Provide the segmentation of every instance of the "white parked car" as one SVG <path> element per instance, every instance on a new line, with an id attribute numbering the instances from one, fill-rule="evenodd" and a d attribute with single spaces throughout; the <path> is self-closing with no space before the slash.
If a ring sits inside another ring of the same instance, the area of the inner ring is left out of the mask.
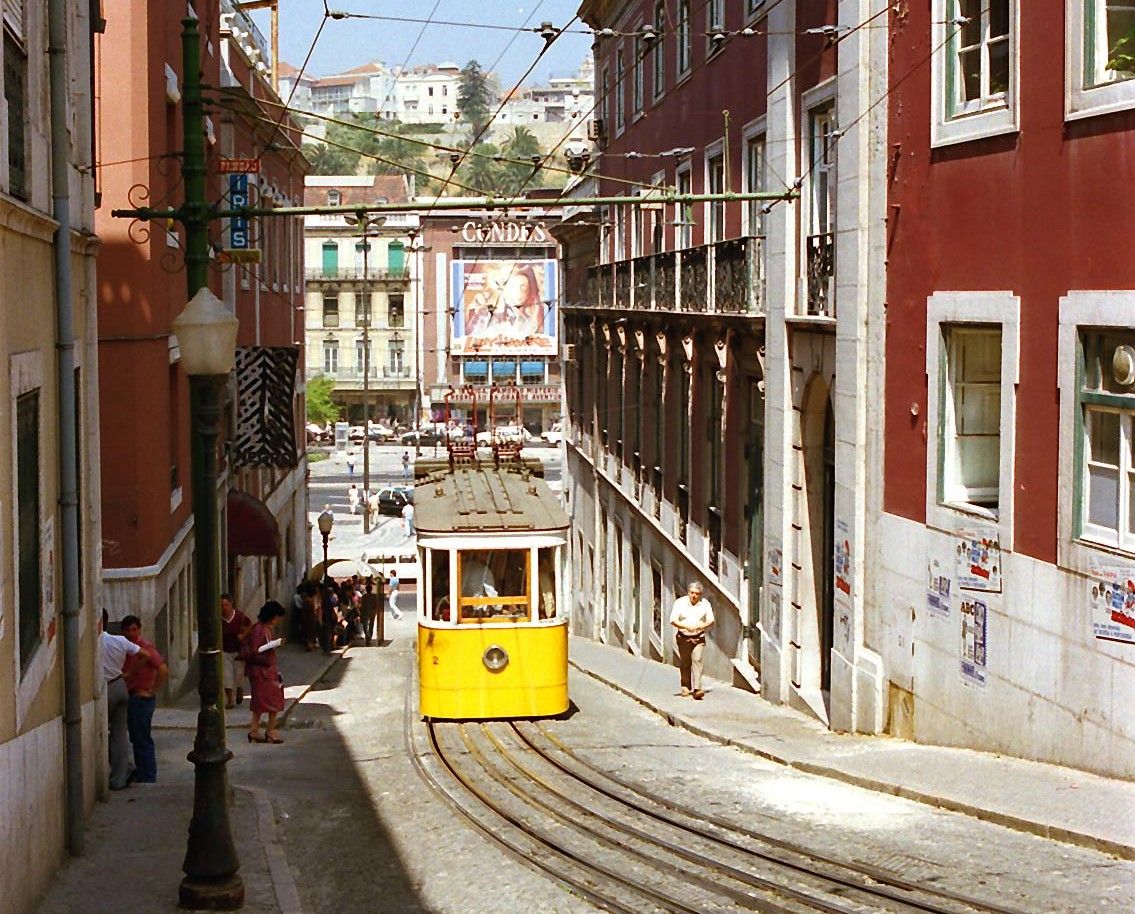
<path id="1" fill-rule="evenodd" d="M 557 421 L 553 423 L 550 429 L 544 432 L 542 436 L 547 442 L 557 445 L 561 443 L 563 439 L 562 422 Z"/>
<path id="2" fill-rule="evenodd" d="M 491 445 L 493 441 L 530 443 L 536 439 L 524 426 L 507 425 L 505 426 L 498 426 L 495 430 L 478 432 L 476 436 L 476 444 L 481 445 Z"/>

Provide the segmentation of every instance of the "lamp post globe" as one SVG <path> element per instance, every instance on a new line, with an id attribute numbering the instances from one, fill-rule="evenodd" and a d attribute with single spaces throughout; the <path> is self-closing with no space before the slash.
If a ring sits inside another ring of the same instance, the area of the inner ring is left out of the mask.
<path id="1" fill-rule="evenodd" d="M 328 540 L 332 530 L 334 522 L 334 516 L 329 506 L 325 506 L 324 511 L 317 517 L 317 525 L 322 538 L 323 554 L 324 574 L 326 574 L 326 569 L 328 558 Z"/>
<path id="2" fill-rule="evenodd" d="M 217 559 L 219 512 L 217 502 L 217 455 L 221 426 L 223 386 L 234 364 L 239 321 L 207 287 L 201 287 L 172 325 L 178 341 L 181 365 L 189 377 L 192 450 L 195 569 L 198 610 L 199 713 L 193 747 L 187 758 L 194 764 L 194 801 L 179 893 L 179 906 L 192 909 L 233 910 L 242 906 L 245 894 L 229 820 L 226 763 L 233 755 L 226 747 L 224 715 L 219 699 L 223 685 L 220 603 L 220 568 Z"/>

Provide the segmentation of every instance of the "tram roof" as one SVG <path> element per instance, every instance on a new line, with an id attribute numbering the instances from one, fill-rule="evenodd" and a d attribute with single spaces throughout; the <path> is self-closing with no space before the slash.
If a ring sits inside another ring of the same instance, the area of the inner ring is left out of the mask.
<path id="1" fill-rule="evenodd" d="M 544 481 L 523 467 L 486 467 L 471 465 L 433 473 L 420 479 L 415 487 L 414 525 L 422 533 L 526 532 L 565 529 L 570 522 L 558 499 Z"/>

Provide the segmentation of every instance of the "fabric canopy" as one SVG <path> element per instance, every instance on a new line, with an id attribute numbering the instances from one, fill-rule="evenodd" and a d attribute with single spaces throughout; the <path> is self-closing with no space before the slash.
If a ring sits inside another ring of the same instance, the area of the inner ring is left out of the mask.
<path id="1" fill-rule="evenodd" d="M 277 556 L 279 551 L 279 534 L 276 519 L 264 503 L 251 494 L 237 490 L 230 490 L 227 500 L 227 542 L 229 555 Z"/>
<path id="2" fill-rule="evenodd" d="M 515 361 L 493 361 L 492 372 L 494 377 L 512 377 L 516 371 L 516 365 Z"/>

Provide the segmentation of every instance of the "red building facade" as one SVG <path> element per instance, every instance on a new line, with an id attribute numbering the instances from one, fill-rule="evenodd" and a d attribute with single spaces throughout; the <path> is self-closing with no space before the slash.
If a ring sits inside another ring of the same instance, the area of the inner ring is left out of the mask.
<path id="1" fill-rule="evenodd" d="M 180 21 L 154 5 L 130 0 L 110 0 L 106 6 L 107 31 L 101 47 L 98 105 L 102 202 L 96 226 L 103 242 L 99 263 L 102 459 L 104 588 L 112 620 L 133 612 L 170 661 L 174 684 L 186 672 L 197 641 L 191 566 L 193 553 L 188 385 L 171 325 L 188 300 L 182 257 L 184 233 L 177 224 L 131 222 L 110 217 L 110 209 L 142 205 L 178 205 L 183 197 L 181 177 L 183 64 Z M 227 0 L 191 0 L 201 33 L 201 75 L 208 92 L 206 135 L 207 199 L 219 202 L 230 188 L 219 172 L 221 158 L 258 158 L 260 171 L 249 176 L 250 196 L 258 206 L 300 205 L 307 166 L 299 152 L 299 132 L 290 120 L 276 126 L 278 101 L 267 78 L 268 47 L 250 20 Z M 292 347 L 302 342 L 302 227 L 298 219 L 262 219 L 251 225 L 252 246 L 262 251 L 260 263 L 227 263 L 223 251 L 232 245 L 228 225 L 218 221 L 210 227 L 210 288 L 238 314 L 241 324 L 238 346 Z M 227 456 L 223 462 L 222 519 L 230 489 L 263 502 L 274 519 L 273 555 L 242 556 L 242 530 L 228 529 L 228 587 L 246 611 L 266 599 L 287 596 L 307 561 L 305 465 L 301 430 L 299 464 L 290 468 L 237 468 Z M 231 435 L 237 418 L 234 383 L 226 415 Z M 296 422 L 302 430 L 302 386 L 294 398 Z"/>
<path id="2" fill-rule="evenodd" d="M 1132 22 L 1113 3 L 997 0 L 962 20 L 954 4 L 937 1 L 893 15 L 890 66 L 886 377 L 885 493 L 877 547 L 882 589 L 890 598 L 878 608 L 879 640 L 888 671 L 896 729 L 929 741 L 959 743 L 1128 776 L 1135 774 L 1135 733 L 1125 712 L 1135 671 L 1133 450 L 1135 424 L 1135 262 L 1128 223 L 1134 180 L 1135 74 L 1115 57 Z"/>

